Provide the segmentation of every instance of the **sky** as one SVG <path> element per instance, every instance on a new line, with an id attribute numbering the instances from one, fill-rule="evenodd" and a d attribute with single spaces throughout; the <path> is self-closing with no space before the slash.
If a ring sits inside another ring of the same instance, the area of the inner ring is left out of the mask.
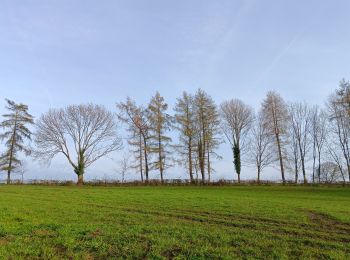
<path id="1" fill-rule="evenodd" d="M 268 90 L 277 90 L 286 101 L 305 101 L 310 104 L 323 104 L 328 95 L 335 89 L 342 78 L 350 78 L 350 31 L 348 15 L 350 8 L 350 1 L 326 0 L 322 1 L 302 0 L 182 0 L 171 1 L 157 0 L 107 0 L 101 1 L 79 0 L 0 0 L 0 113 L 4 114 L 5 98 L 28 104 L 32 114 L 37 118 L 50 108 L 59 108 L 70 104 L 93 103 L 101 104 L 114 111 L 116 103 L 130 96 L 141 104 L 146 104 L 157 90 L 161 93 L 172 108 L 177 97 L 185 90 L 192 93 L 201 88 L 211 95 L 218 104 L 226 99 L 237 98 L 258 109 Z M 75 179 L 75 175 L 65 160 L 59 157 L 48 167 L 28 161 L 27 179 Z M 118 177 L 117 154 L 99 162 L 88 170 L 86 178 Z M 220 150 L 223 159 L 215 164 L 217 178 L 233 178 L 231 154 L 228 144 L 223 144 Z M 242 173 L 242 178 L 255 178 L 254 169 L 246 168 Z M 168 177 L 181 177 L 181 169 L 173 169 L 168 172 Z M 280 177 L 273 171 L 268 171 L 264 177 L 273 179 Z"/>

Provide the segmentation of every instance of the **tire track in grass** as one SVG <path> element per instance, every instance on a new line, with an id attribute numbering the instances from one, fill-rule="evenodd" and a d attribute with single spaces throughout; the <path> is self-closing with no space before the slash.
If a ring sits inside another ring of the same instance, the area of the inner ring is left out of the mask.
<path id="1" fill-rule="evenodd" d="M 129 213 L 135 213 L 145 215 L 160 216 L 178 219 L 187 221 L 222 226 L 256 231 L 260 231 L 282 236 L 300 237 L 325 241 L 329 242 L 350 243 L 350 224 L 349 226 L 345 223 L 340 222 L 342 226 L 337 225 L 332 228 L 334 229 L 329 229 L 325 226 L 320 225 L 301 223 L 303 224 L 294 223 L 290 223 L 282 221 L 266 219 L 257 217 L 255 218 L 251 216 L 237 215 L 232 215 L 223 218 L 222 214 L 216 216 L 216 213 L 208 214 L 208 211 L 205 215 L 197 214 L 193 214 L 189 215 L 180 213 L 191 213 L 191 211 L 179 212 L 163 212 L 130 208 L 124 208 L 123 210 Z"/>

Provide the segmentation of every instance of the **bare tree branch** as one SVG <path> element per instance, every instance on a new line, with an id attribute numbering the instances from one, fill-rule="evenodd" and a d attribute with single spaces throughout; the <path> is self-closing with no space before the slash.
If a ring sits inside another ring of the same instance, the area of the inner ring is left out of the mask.
<path id="1" fill-rule="evenodd" d="M 48 112 L 42 115 L 36 124 L 36 130 L 35 137 L 36 149 L 33 156 L 39 160 L 43 160 L 49 163 L 56 155 L 60 153 L 64 155 L 72 166 L 75 172 L 78 176 L 78 183 L 82 184 L 85 169 L 99 159 L 114 151 L 121 149 L 122 145 L 121 139 L 117 133 L 117 125 L 113 114 L 105 109 L 103 106 L 89 104 L 85 105 L 75 105 L 69 106 L 63 109 L 52 109 Z M 75 157 L 72 156 L 74 150 Z"/>

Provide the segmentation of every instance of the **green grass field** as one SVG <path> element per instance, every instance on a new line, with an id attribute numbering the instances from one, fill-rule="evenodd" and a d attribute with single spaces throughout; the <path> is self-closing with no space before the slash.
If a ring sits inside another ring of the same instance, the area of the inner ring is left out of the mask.
<path id="1" fill-rule="evenodd" d="M 350 188 L 262 186 L 220 187 L 60 187 L 38 186 L 2 186 L 0 188 L 0 258 L 81 259 L 136 258 L 274 258 L 278 259 L 285 258 L 350 259 Z"/>

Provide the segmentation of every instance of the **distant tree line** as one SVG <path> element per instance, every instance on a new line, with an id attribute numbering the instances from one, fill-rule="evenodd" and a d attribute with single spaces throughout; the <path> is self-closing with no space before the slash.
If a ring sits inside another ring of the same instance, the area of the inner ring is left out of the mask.
<path id="1" fill-rule="evenodd" d="M 1 131 L 0 136 L 5 148 L 0 157 L 0 170 L 7 173 L 7 183 L 11 183 L 11 172 L 23 172 L 23 162 L 20 158 L 21 154 L 49 164 L 54 157 L 61 154 L 72 167 L 78 178 L 78 185 L 83 183 L 86 169 L 95 162 L 111 153 L 122 149 L 122 140 L 119 127 L 124 126 L 128 134 L 126 138 L 132 158 L 124 158 L 122 162 L 122 176 L 123 180 L 128 167 L 127 162 L 132 161 L 131 167 L 139 174 L 141 182 L 149 183 L 151 171 L 158 171 L 161 183 L 165 182 L 167 169 L 177 165 L 185 168 L 191 183 L 210 182 L 214 171 L 213 160 L 222 159 L 217 152 L 220 145 L 224 143 L 228 144 L 232 150 L 233 178 L 236 174 L 237 182 L 241 181 L 242 167 L 251 165 L 256 168 L 257 182 L 260 182 L 262 174 L 267 167 L 279 168 L 283 184 L 288 180 L 287 174 L 293 176 L 294 183 L 350 182 L 350 82 L 343 79 L 338 88 L 328 98 L 324 107 L 312 106 L 304 102 L 287 103 L 275 90 L 268 92 L 258 111 L 238 99 L 226 100 L 218 106 L 209 94 L 199 88 L 195 94 L 185 92 L 177 99 L 172 113 L 164 98 L 157 91 L 147 105 L 139 105 L 129 97 L 124 101 L 116 104 L 116 113 L 109 111 L 103 106 L 91 104 L 73 105 L 58 109 L 51 109 L 34 121 L 25 104 L 18 104 L 10 100 L 6 100 L 8 113 L 4 114 L 0 125 Z M 175 141 L 171 139 L 175 132 L 179 135 Z"/>

